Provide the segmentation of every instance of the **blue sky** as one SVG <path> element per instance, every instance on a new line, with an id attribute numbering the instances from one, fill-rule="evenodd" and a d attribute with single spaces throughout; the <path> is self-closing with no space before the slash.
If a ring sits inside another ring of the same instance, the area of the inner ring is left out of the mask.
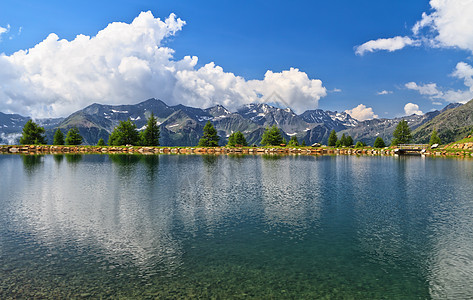
<path id="1" fill-rule="evenodd" d="M 161 80 L 159 70 L 153 70 L 153 76 L 147 77 L 135 72 L 138 79 L 156 81 L 154 89 L 132 83 L 119 95 L 106 93 L 106 89 L 114 90 L 113 85 L 106 85 L 103 92 L 81 94 L 80 88 L 62 90 L 57 86 L 68 74 L 42 67 L 34 68 L 30 64 L 42 64 L 41 56 L 31 59 L 24 55 L 13 60 L 14 52 L 32 48 L 41 43 L 53 32 L 61 40 L 73 41 L 79 33 L 92 38 L 113 21 L 129 24 L 143 12 L 150 11 L 155 19 L 165 20 L 172 12 L 186 24 L 160 41 L 160 46 L 174 50 L 172 61 L 180 61 L 186 56 L 196 56 L 199 60 L 192 70 L 197 70 L 211 62 L 224 71 L 245 79 L 245 88 L 254 88 L 259 95 L 276 91 L 298 112 L 310 108 L 344 111 L 364 105 L 352 113 L 362 118 L 402 116 L 408 113 L 440 109 L 450 102 L 470 100 L 473 88 L 467 84 L 472 58 L 471 34 L 467 29 L 461 41 L 450 38 L 462 25 L 443 28 L 442 20 L 468 20 L 472 18 L 468 11 L 472 6 L 471 1 L 464 1 L 466 8 L 458 10 L 455 1 L 396 1 L 246 1 L 57 1 L 45 0 L 41 1 L 10 1 L 0 4 L 1 51 L 6 64 L 20 64 L 22 68 L 7 72 L 8 68 L 0 69 L 0 79 L 14 73 L 28 74 L 19 79 L 29 83 L 14 89 L 15 82 L 0 84 L 0 111 L 44 116 L 66 114 L 93 102 L 106 103 L 135 103 L 141 101 L 142 97 L 155 96 L 171 104 L 179 102 L 196 106 L 206 106 L 218 103 L 230 106 L 248 102 L 252 95 L 242 92 L 233 100 L 234 93 L 220 90 L 225 87 L 212 88 L 216 84 L 208 73 Z M 186 91 L 176 90 L 161 94 L 167 83 L 185 80 L 206 81 L 205 85 L 213 92 L 203 91 L 201 86 L 185 86 Z M 273 84 L 277 80 L 292 83 L 292 75 L 302 78 L 296 85 L 302 91 L 305 84 L 312 84 L 312 92 L 301 95 L 297 90 L 285 91 L 283 84 Z M 65 56 L 62 69 L 69 69 L 66 62 L 76 60 L 80 52 L 71 50 L 69 59 L 62 49 L 61 56 Z M 300 70 L 271 79 L 265 80 L 267 69 L 276 75 L 291 68 Z M 424 20 L 426 24 L 432 19 L 431 24 L 424 25 L 417 35 L 412 32 L 415 24 Z M 50 93 L 34 90 L 24 92 L 31 85 L 51 89 Z M 400 37 L 401 49 L 394 50 L 394 37 Z M 83 89 L 101 89 L 85 82 Z M 357 47 L 370 41 L 374 42 L 361 50 Z M 320 80 L 324 91 L 311 80 Z M 34 76 L 43 76 L 39 84 L 35 81 Z M 73 75 L 78 84 L 83 76 Z M 97 48 L 97 57 L 105 49 Z M 307 74 L 308 80 L 300 77 L 302 73 Z M 452 12 L 460 12 L 460 16 L 452 16 Z M 45 54 L 55 52 L 44 48 Z M 312 102 L 311 95 L 318 99 Z M 391 39 L 384 42 L 380 38 Z"/>

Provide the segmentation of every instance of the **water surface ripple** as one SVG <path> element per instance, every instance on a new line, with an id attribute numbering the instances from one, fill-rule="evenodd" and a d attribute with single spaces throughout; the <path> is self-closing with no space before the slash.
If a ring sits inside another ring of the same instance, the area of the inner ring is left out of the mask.
<path id="1" fill-rule="evenodd" d="M 54 155 L 38 156 L 0 155 L 0 298 L 197 298 L 310 298 L 377 299 L 463 299 L 473 296 L 473 161 L 414 157 L 292 156 L 215 156 L 173 155 L 151 156 L 127 155 Z"/>

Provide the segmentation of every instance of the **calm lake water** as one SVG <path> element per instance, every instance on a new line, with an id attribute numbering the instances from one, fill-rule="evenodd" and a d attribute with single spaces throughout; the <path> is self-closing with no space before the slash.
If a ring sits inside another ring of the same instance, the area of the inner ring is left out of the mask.
<path id="1" fill-rule="evenodd" d="M 52 155 L 38 156 L 0 155 L 0 299 L 20 297 L 165 298 L 306 298 L 383 299 L 470 298 L 473 294 L 473 160 L 465 160 L 406 157 L 301 156 L 297 157 L 225 156 Z"/>

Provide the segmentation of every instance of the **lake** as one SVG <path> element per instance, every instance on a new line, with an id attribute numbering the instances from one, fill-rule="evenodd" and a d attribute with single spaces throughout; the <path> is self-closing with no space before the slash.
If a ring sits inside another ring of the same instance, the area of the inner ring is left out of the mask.
<path id="1" fill-rule="evenodd" d="M 0 298 L 196 298 L 298 298 L 384 299 L 469 298 L 473 293 L 473 160 L 415 157 L 302 156 L 96 155 L 52 155 L 38 156 L 0 155 Z"/>

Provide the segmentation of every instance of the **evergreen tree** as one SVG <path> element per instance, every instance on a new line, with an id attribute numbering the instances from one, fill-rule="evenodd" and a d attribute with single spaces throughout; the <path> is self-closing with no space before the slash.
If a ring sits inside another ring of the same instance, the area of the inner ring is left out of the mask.
<path id="1" fill-rule="evenodd" d="M 232 133 L 229 138 L 228 143 L 227 145 L 233 147 L 238 146 L 236 145 L 242 146 L 246 146 L 248 145 L 246 139 L 243 134 L 239 131 Z"/>
<path id="2" fill-rule="evenodd" d="M 295 147 L 295 146 L 299 146 L 299 143 L 297 138 L 294 134 L 294 137 L 293 135 L 289 141 L 288 146 Z"/>
<path id="3" fill-rule="evenodd" d="M 441 144 L 441 140 L 439 136 L 438 135 L 437 130 L 434 130 L 432 133 L 429 143 L 429 145 L 438 144 L 440 145 Z"/>
<path id="4" fill-rule="evenodd" d="M 65 142 L 63 133 L 62 132 L 58 127 L 54 135 L 53 140 L 53 145 L 64 145 Z"/>
<path id="5" fill-rule="evenodd" d="M 301 146 L 304 147 L 306 146 L 306 144 L 305 140 L 303 140 Z"/>
<path id="6" fill-rule="evenodd" d="M 229 137 L 228 141 L 227 146 L 231 147 L 235 147 L 236 144 L 235 139 L 235 135 L 233 132 Z"/>
<path id="7" fill-rule="evenodd" d="M 396 127 L 393 133 L 393 136 L 392 145 L 405 144 L 411 143 L 410 142 L 412 137 L 411 136 L 411 131 L 406 120 L 402 119 Z"/>
<path id="8" fill-rule="evenodd" d="M 140 137 L 135 124 L 130 120 L 125 121 L 120 121 L 119 125 L 115 127 L 109 137 L 108 145 L 113 146 L 128 145 L 126 144 L 135 145 L 139 144 Z"/>
<path id="9" fill-rule="evenodd" d="M 158 125 L 157 124 L 157 120 L 154 115 L 154 113 L 152 113 L 149 119 L 148 119 L 146 128 L 141 134 L 141 144 L 144 146 L 159 146 L 160 130 Z"/>
<path id="10" fill-rule="evenodd" d="M 270 128 L 266 128 L 263 134 L 261 142 L 262 145 L 271 146 L 277 146 L 284 143 L 282 142 L 284 141 L 280 130 L 274 125 Z"/>
<path id="11" fill-rule="evenodd" d="M 44 134 L 45 132 L 44 128 L 39 126 L 30 119 L 26 123 L 23 128 L 22 136 L 20 140 L 20 144 L 46 144 L 46 138 Z"/>
<path id="12" fill-rule="evenodd" d="M 203 135 L 199 142 L 198 146 L 205 147 L 218 147 L 218 143 L 220 139 L 221 138 L 217 135 L 217 131 L 214 127 L 210 121 L 208 121 L 204 127 L 203 131 Z"/>
<path id="13" fill-rule="evenodd" d="M 340 148 L 342 146 L 341 139 L 337 140 L 337 141 L 335 145 L 336 148 Z"/>
<path id="14" fill-rule="evenodd" d="M 346 142 L 346 137 L 344 133 L 343 132 L 341 139 L 340 137 L 340 142 L 342 146 L 345 146 Z"/>
<path id="15" fill-rule="evenodd" d="M 66 137 L 65 141 L 66 145 L 79 145 L 82 143 L 83 139 L 81 135 L 79 134 L 79 130 L 75 127 L 71 127 L 73 128 L 70 128 L 66 136 Z"/>
<path id="16" fill-rule="evenodd" d="M 332 146 L 330 147 L 336 146 L 338 138 L 337 137 L 335 130 L 333 129 L 330 134 L 328 140 L 328 146 Z"/>
<path id="17" fill-rule="evenodd" d="M 349 147 L 353 145 L 353 140 L 351 136 L 347 136 L 345 140 L 345 142 L 344 146 Z"/>
<path id="18" fill-rule="evenodd" d="M 106 145 L 103 138 L 100 138 L 98 141 L 97 146 L 105 146 Z"/>
<path id="19" fill-rule="evenodd" d="M 375 141 L 373 147 L 376 148 L 382 148 L 386 147 L 384 140 L 380 137 L 378 136 Z"/>
<path id="20" fill-rule="evenodd" d="M 365 146 L 365 145 L 363 142 L 359 141 L 358 141 L 355 146 L 357 148 L 361 148 Z"/>

